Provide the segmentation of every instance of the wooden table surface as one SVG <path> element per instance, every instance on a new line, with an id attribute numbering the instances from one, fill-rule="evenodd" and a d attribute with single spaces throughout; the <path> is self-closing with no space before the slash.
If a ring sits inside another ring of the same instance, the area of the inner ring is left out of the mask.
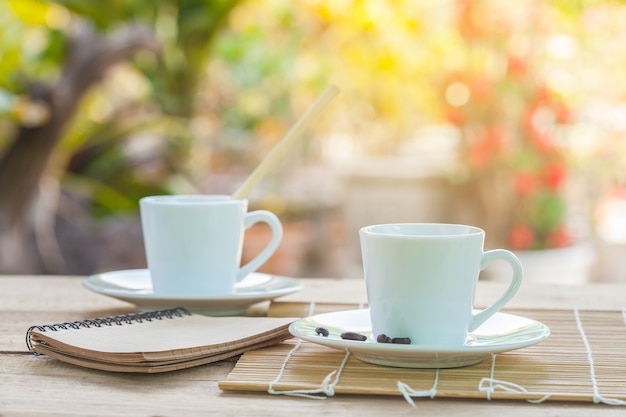
<path id="1" fill-rule="evenodd" d="M 624 407 L 599 404 L 561 403 L 550 402 L 535 404 L 522 401 L 500 401 L 448 399 L 416 399 L 417 408 L 412 408 L 402 397 L 358 396 L 338 396 L 324 400 L 316 400 L 258 393 L 222 392 L 216 383 L 226 377 L 235 364 L 234 360 L 164 374 L 146 375 L 116 374 L 81 368 L 50 360 L 43 360 L 28 353 L 25 343 L 25 332 L 30 325 L 53 323 L 135 311 L 133 305 L 85 290 L 81 285 L 82 277 L 46 276 L 0 276 L 0 416 L 186 416 L 205 415 L 228 416 L 371 416 L 392 415 L 501 416 L 622 416 L 626 411 Z M 622 309 L 625 303 L 626 284 L 613 283 L 565 287 L 531 284 L 524 284 L 509 306 L 515 308 L 559 308 Z M 280 299 L 294 301 L 339 302 L 365 302 L 365 291 L 362 279 L 304 279 L 305 290 Z M 501 282 L 480 281 L 476 305 L 485 305 L 496 298 L 505 287 Z M 251 309 L 250 314 L 263 314 L 269 303 L 261 303 Z"/>

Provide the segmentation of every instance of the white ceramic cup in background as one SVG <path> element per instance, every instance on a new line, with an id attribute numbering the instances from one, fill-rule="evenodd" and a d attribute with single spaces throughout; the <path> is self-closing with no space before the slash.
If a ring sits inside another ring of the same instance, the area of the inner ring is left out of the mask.
<path id="1" fill-rule="evenodd" d="M 166 296 L 194 296 L 225 295 L 234 293 L 236 283 L 263 265 L 276 250 L 282 238 L 282 227 L 280 221 L 273 213 L 262 210 L 247 213 L 248 200 L 231 200 L 229 196 L 221 195 L 164 195 L 145 197 L 140 200 L 141 217 L 148 268 L 151 276 L 154 294 Z M 259 222 L 265 222 L 271 227 L 272 236 L 267 246 L 253 259 L 244 266 L 240 266 L 245 229 Z"/>
<path id="2" fill-rule="evenodd" d="M 391 337 L 409 337 L 412 344 L 445 347 L 464 345 L 469 332 L 475 330 L 509 301 L 517 291 L 522 281 L 522 265 L 514 254 L 501 248 L 483 252 L 484 231 L 472 226 L 449 224 L 408 223 L 375 225 L 359 229 L 367 294 L 374 338 L 381 334 Z M 494 260 L 503 260 L 510 264 L 512 269 L 512 281 L 505 293 L 493 304 L 481 312 L 473 313 L 475 290 L 480 271 Z"/>

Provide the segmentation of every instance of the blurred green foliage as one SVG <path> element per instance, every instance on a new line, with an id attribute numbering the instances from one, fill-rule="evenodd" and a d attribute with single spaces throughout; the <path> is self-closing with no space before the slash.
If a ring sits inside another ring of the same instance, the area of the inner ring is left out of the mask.
<path id="1" fill-rule="evenodd" d="M 168 179 L 181 171 L 190 151 L 192 139 L 188 124 L 195 111 L 198 88 L 205 72 L 210 49 L 221 24 L 235 5 L 237 0 L 182 0 L 108 1 L 104 4 L 96 0 L 0 0 L 0 128 L 0 151 L 7 147 L 17 124 L 36 125 L 46 118 L 38 116 L 36 103 L 28 101 L 28 88 L 37 83 L 52 84 L 63 70 L 67 49 L 73 30 L 79 25 L 90 24 L 104 35 L 125 25 L 139 23 L 151 27 L 162 46 L 162 55 L 139 54 L 131 64 L 120 66 L 85 97 L 55 154 L 49 172 L 60 177 L 66 190 L 82 196 L 93 203 L 93 212 L 99 215 L 136 208 L 138 198 L 143 195 L 168 192 Z M 145 140 L 160 152 L 129 152 L 129 139 L 139 134 L 148 135 Z"/>
<path id="2" fill-rule="evenodd" d="M 118 66 L 85 98 L 65 136 L 51 169 L 67 190 L 94 202 L 93 211 L 99 215 L 136 208 L 138 197 L 147 194 L 185 191 L 202 182 L 211 172 L 227 172 L 237 165 L 250 170 L 284 133 L 331 79 L 342 88 L 341 100 L 306 135 L 323 132 L 325 140 L 303 141 L 301 151 L 322 156 L 333 163 L 342 163 L 356 155 L 393 154 L 406 141 L 412 140 L 421 126 L 446 122 L 445 99 L 440 87 L 441 74 L 471 69 L 483 73 L 502 64 L 488 57 L 480 47 L 474 47 L 471 62 L 465 60 L 467 48 L 454 16 L 458 7 L 473 3 L 477 10 L 470 17 L 479 33 L 487 32 L 495 48 L 512 48 L 540 39 L 538 70 L 546 72 L 568 102 L 591 123 L 598 123 L 602 108 L 618 108 L 626 87 L 623 71 L 623 2 L 608 0 L 579 1 L 562 0 L 530 1 L 511 7 L 497 0 L 399 1 L 369 0 L 257 0 L 251 1 L 213 0 L 0 0 L 0 152 L 5 148 L 18 123 L 37 122 L 37 111 L 24 99 L 32 82 L 52 83 L 62 70 L 69 33 L 81 22 L 88 22 L 104 34 L 132 22 L 150 26 L 163 47 L 160 57 L 140 52 L 131 63 Z M 592 144 L 574 151 L 586 163 L 604 146 L 598 139 Z M 548 52 L 564 39 L 575 47 L 574 55 L 550 57 Z M 517 33 L 512 42 L 500 34 L 503 22 Z M 622 144 L 616 152 L 604 150 L 612 159 L 625 159 Z M 539 31 L 525 31 L 531 21 L 540 26 Z M 528 15 L 516 14 L 517 9 L 531 10 Z"/>

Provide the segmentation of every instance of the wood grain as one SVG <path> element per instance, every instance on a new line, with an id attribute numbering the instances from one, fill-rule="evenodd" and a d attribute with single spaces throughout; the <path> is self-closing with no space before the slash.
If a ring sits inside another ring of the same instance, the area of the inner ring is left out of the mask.
<path id="1" fill-rule="evenodd" d="M 327 400 L 313 400 L 249 392 L 226 392 L 219 389 L 218 382 L 224 380 L 233 368 L 235 362 L 227 361 L 166 374 L 148 375 L 126 375 L 86 369 L 27 354 L 24 339 L 26 330 L 30 325 L 135 311 L 132 305 L 88 291 L 81 286 L 82 277 L 20 276 L 0 276 L 0 413 L 1 417 L 52 416 L 146 416 L 277 416 L 324 416 L 443 415 L 447 417 L 495 416 L 586 416 L 618 417 L 624 415 L 624 407 L 572 402 L 553 402 L 536 405 L 521 401 L 498 400 L 426 399 L 416 400 L 416 411 L 403 398 L 395 396 L 339 395 Z M 624 303 L 626 284 L 602 284 L 573 287 L 524 285 L 511 304 L 511 308 L 544 308 L 619 309 Z M 365 301 L 363 279 L 304 279 L 304 291 L 279 299 L 285 301 L 358 303 Z M 478 302 L 483 304 L 498 294 L 505 284 L 496 282 L 480 282 Z M 257 315 L 266 305 L 262 304 L 252 309 Z"/>

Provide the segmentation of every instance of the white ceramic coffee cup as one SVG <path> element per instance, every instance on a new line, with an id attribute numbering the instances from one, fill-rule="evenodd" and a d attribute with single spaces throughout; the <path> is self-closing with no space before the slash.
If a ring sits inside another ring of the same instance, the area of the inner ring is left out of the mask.
<path id="1" fill-rule="evenodd" d="M 141 217 L 148 268 L 151 276 L 154 294 L 166 296 L 204 296 L 234 294 L 236 283 L 263 265 L 276 250 L 282 238 L 282 227 L 280 221 L 273 213 L 262 210 L 247 213 L 248 200 L 231 200 L 229 196 L 221 195 L 167 195 L 145 197 L 140 200 Z M 266 222 L 270 227 L 272 236 L 267 246 L 252 260 L 240 268 L 245 229 L 259 222 Z"/>
<path id="2" fill-rule="evenodd" d="M 514 254 L 501 248 L 483 252 L 485 231 L 472 226 L 449 224 L 408 223 L 404 224 L 384 224 L 365 227 L 360 230 L 360 236 L 366 286 L 371 319 L 373 337 L 383 334 L 391 338 L 411 338 L 411 344 L 445 347 L 465 345 L 468 333 L 475 330 L 509 301 L 517 291 L 522 281 L 522 265 Z M 512 267 L 512 280 L 507 290 L 495 303 L 481 312 L 473 312 L 475 290 L 480 271 L 494 260 L 505 260 Z"/>

